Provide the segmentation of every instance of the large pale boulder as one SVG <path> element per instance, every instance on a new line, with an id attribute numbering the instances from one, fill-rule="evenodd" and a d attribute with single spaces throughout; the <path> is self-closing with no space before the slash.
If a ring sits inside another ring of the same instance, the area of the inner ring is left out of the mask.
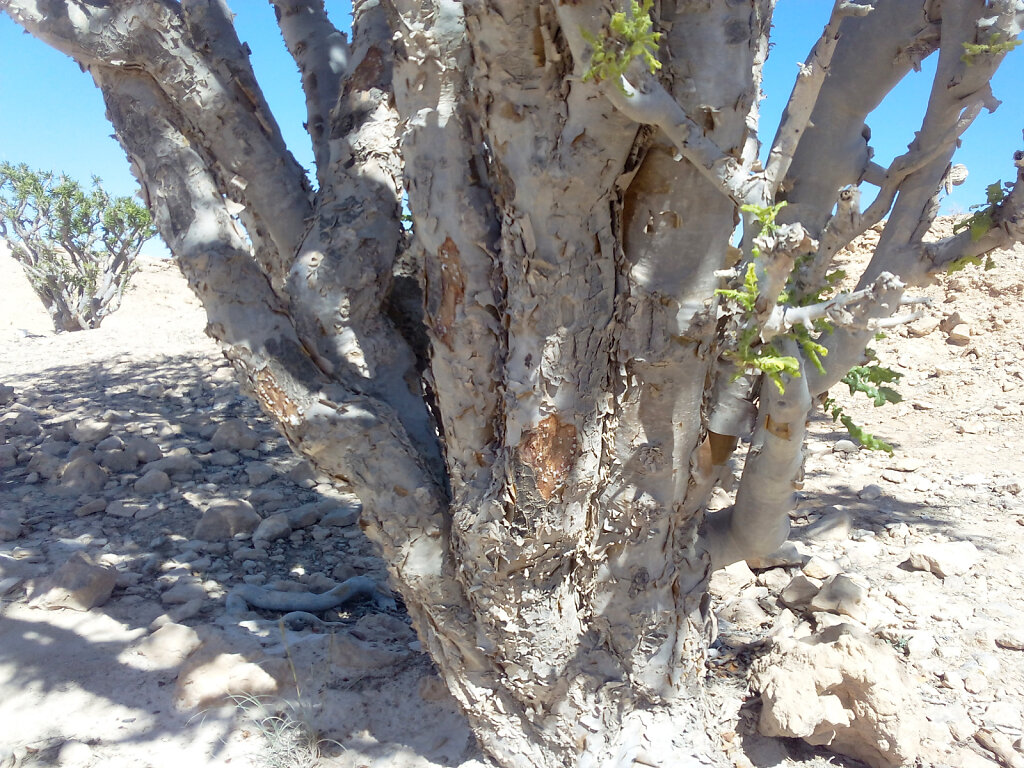
<path id="1" fill-rule="evenodd" d="M 117 571 L 113 567 L 96 564 L 83 552 L 76 552 L 48 578 L 38 583 L 32 597 L 32 604 L 40 607 L 51 608 L 69 608 L 82 611 L 87 611 L 103 604 L 109 599 L 117 581 Z"/>
<path id="2" fill-rule="evenodd" d="M 752 666 L 751 687 L 761 694 L 762 702 L 759 729 L 762 736 L 800 738 L 813 745 L 824 746 L 837 753 L 854 757 L 875 768 L 892 768 L 913 763 L 921 750 L 921 740 L 926 728 L 912 683 L 901 666 L 892 647 L 873 638 L 845 634 L 844 626 L 835 626 L 820 635 L 799 640 L 784 638 L 776 639 L 768 654 L 756 660 Z"/>

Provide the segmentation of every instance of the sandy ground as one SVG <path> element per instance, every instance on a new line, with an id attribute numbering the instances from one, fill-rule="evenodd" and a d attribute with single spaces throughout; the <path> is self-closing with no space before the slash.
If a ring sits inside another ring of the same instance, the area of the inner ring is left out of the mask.
<path id="1" fill-rule="evenodd" d="M 0 765 L 145 766 L 296 765 L 410 767 L 479 765 L 480 758 L 465 722 L 419 647 L 400 606 L 388 607 L 384 565 L 352 522 L 358 502 L 321 482 L 297 460 L 250 401 L 241 396 L 215 346 L 203 335 L 203 312 L 172 263 L 145 260 L 120 309 L 99 330 L 58 336 L 12 260 L 0 254 L 0 383 L 15 390 L 0 412 L 8 452 L 0 458 Z M 803 561 L 753 572 L 737 569 L 716 578 L 721 635 L 707 679 L 718 714 L 712 728 L 736 766 L 861 764 L 793 741 L 769 741 L 756 736 L 757 704 L 747 690 L 747 666 L 769 635 L 800 637 L 835 623 L 836 613 L 781 603 L 779 595 L 793 579 L 817 568 L 851 575 L 864 589 L 859 610 L 841 617 L 891 647 L 907 675 L 915 707 L 927 722 L 925 755 L 955 755 L 957 765 L 993 765 L 1000 758 L 977 743 L 978 732 L 994 733 L 1020 747 L 1024 706 L 1024 651 L 1013 647 L 1024 635 L 1024 498 L 1022 321 L 1024 317 L 1024 251 L 998 256 L 996 270 L 960 272 L 925 292 L 932 300 L 922 319 L 877 343 L 879 358 L 903 372 L 901 405 L 878 408 L 839 396 L 857 422 L 897 447 L 894 457 L 836 443 L 843 431 L 823 416 L 812 421 L 806 481 L 793 525 Z M 282 629 L 265 613 L 228 614 L 225 598 L 242 584 L 322 592 L 353 576 L 372 578 L 382 600 L 349 603 L 323 615 L 330 624 Z M 193 539 L 193 529 L 213 506 L 245 500 L 264 519 L 316 506 L 318 517 L 258 543 L 249 533 L 213 543 Z M 110 596 L 87 611 L 43 606 L 58 570 L 77 552 L 117 576 Z M 914 547 L 970 541 L 977 553 L 965 570 L 943 577 L 907 564 Z M 122 456 L 135 438 L 182 463 L 163 490 L 138 485 L 147 470 Z M 68 487 L 60 473 L 69 460 L 83 456 L 104 468 L 97 488 Z M 325 741 L 317 759 L 275 725 L 307 721 Z M 221 425 L 240 419 L 254 426 L 254 443 L 223 445 L 216 435 Z M 103 437 L 80 432 L 98 421 Z M 225 705 L 225 694 L 249 696 Z"/>

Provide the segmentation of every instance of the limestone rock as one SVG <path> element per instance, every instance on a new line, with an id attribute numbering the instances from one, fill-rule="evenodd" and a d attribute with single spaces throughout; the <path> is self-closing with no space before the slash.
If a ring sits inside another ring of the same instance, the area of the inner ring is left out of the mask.
<path id="1" fill-rule="evenodd" d="M 810 556 L 804 553 L 798 542 L 787 541 L 774 552 L 761 558 L 753 558 L 746 561 L 751 569 L 758 570 L 779 567 L 801 566 L 808 561 Z"/>
<path id="2" fill-rule="evenodd" d="M 5 414 L 0 418 L 0 426 L 4 427 L 10 434 L 22 436 L 33 437 L 41 433 L 42 429 L 38 423 L 38 415 L 31 411 L 26 410 L 22 411 L 16 411 Z"/>
<path id="3" fill-rule="evenodd" d="M 798 529 L 803 539 L 814 541 L 838 541 L 848 539 L 854 523 L 850 514 L 846 509 L 836 509 L 827 513 L 817 520 L 801 529 Z"/>
<path id="4" fill-rule="evenodd" d="M 239 533 L 248 533 L 254 531 L 261 521 L 259 514 L 255 512 L 251 504 L 245 500 L 235 499 L 217 503 L 207 509 L 193 531 L 192 538 L 207 541 L 212 541 L 228 539 Z"/>
<path id="5" fill-rule="evenodd" d="M 10 468 L 16 466 L 18 452 L 16 446 L 9 444 L 4 445 L 0 445 L 0 469 Z"/>
<path id="6" fill-rule="evenodd" d="M 140 463 L 148 463 L 159 459 L 164 455 L 158 443 L 150 438 L 139 436 L 135 436 L 130 438 L 124 443 L 124 451 L 134 454 Z"/>
<path id="7" fill-rule="evenodd" d="M 813 611 L 825 611 L 848 616 L 859 621 L 864 621 L 867 617 L 867 610 L 865 602 L 868 590 L 845 574 L 838 574 L 827 579 L 811 600 L 808 607 Z"/>
<path id="8" fill-rule="evenodd" d="M 260 443 L 259 435 L 241 419 L 229 419 L 222 423 L 216 430 L 211 439 L 215 451 L 228 450 L 234 451 L 255 449 Z"/>
<path id="9" fill-rule="evenodd" d="M 104 451 L 96 450 L 95 457 L 102 466 L 111 471 L 121 473 L 134 471 L 138 464 L 138 459 L 135 453 L 121 449 Z"/>
<path id="10" fill-rule="evenodd" d="M 780 602 L 793 609 L 801 609 L 807 606 L 821 588 L 821 583 L 801 573 L 796 575 L 779 595 Z"/>
<path id="11" fill-rule="evenodd" d="M 54 479 L 60 476 L 65 463 L 55 456 L 41 451 L 32 456 L 27 465 L 28 472 L 36 472 L 42 477 L 48 479 Z"/>
<path id="12" fill-rule="evenodd" d="M 77 496 L 84 494 L 93 494 L 103 489 L 107 480 L 107 474 L 92 458 L 85 456 L 79 456 L 68 463 L 61 474 L 60 485 L 60 491 L 66 495 Z"/>
<path id="13" fill-rule="evenodd" d="M 170 476 L 178 474 L 190 474 L 200 468 L 199 462 L 194 458 L 186 447 L 182 447 L 163 457 L 147 463 L 146 469 L 164 471 Z"/>
<path id="14" fill-rule="evenodd" d="M 909 552 L 908 563 L 911 569 L 929 571 L 942 578 L 961 574 L 966 572 L 974 566 L 980 558 L 980 553 L 975 545 L 968 541 L 958 541 L 956 542 L 927 542 L 916 545 Z"/>
<path id="15" fill-rule="evenodd" d="M 716 571 L 712 574 L 709 586 L 709 590 L 713 596 L 719 599 L 727 599 L 736 596 L 742 588 L 754 582 L 755 576 L 746 562 L 740 561 Z"/>
<path id="16" fill-rule="evenodd" d="M 289 536 L 292 532 L 287 513 L 279 513 L 262 520 L 253 532 L 252 537 L 253 541 L 274 541 Z"/>
<path id="17" fill-rule="evenodd" d="M 70 431 L 70 435 L 72 439 L 79 443 L 97 443 L 105 438 L 110 434 L 111 428 L 110 422 L 104 420 L 91 418 L 79 420 Z"/>
<path id="18" fill-rule="evenodd" d="M 96 564 L 84 553 L 76 552 L 50 577 L 39 584 L 32 597 L 32 604 L 47 608 L 60 608 L 65 607 L 83 611 L 102 605 L 109 599 L 117 580 L 117 571 L 112 567 Z"/>
<path id="19" fill-rule="evenodd" d="M 913 763 L 920 751 L 925 725 L 912 683 L 906 676 L 891 646 L 869 637 L 860 638 L 841 633 L 842 627 L 836 627 L 820 636 L 796 640 L 784 638 L 776 639 L 771 650 L 752 664 L 751 687 L 761 693 L 763 705 L 759 725 L 760 734 L 771 737 L 801 738 L 813 745 L 824 745 L 834 752 L 852 756 L 875 768 L 890 768 Z"/>
<path id="20" fill-rule="evenodd" d="M 155 494 L 164 492 L 170 489 L 172 484 L 168 474 L 158 469 L 152 469 L 143 474 L 134 484 L 133 489 L 140 494 Z"/>
<path id="21" fill-rule="evenodd" d="M 185 604 L 197 599 L 202 599 L 206 597 L 206 592 L 201 581 L 193 577 L 178 579 L 172 586 L 161 594 L 160 598 L 162 603 L 166 605 L 180 605 Z"/>
<path id="22" fill-rule="evenodd" d="M 18 538 L 22 535 L 22 525 L 20 520 L 12 516 L 0 516 L 0 541 L 11 541 Z"/>
<path id="23" fill-rule="evenodd" d="M 276 472 L 272 466 L 264 462 L 252 461 L 247 463 L 244 469 L 249 483 L 254 486 L 262 485 L 270 481 L 275 476 Z"/>
<path id="24" fill-rule="evenodd" d="M 1024 628 L 1015 628 L 1004 632 L 995 638 L 995 644 L 1001 648 L 1011 650 L 1024 651 Z"/>
<path id="25" fill-rule="evenodd" d="M 320 525 L 338 527 L 346 527 L 354 524 L 359 521 L 360 513 L 360 508 L 353 506 L 337 506 L 328 510 L 320 520 Z"/>
<path id="26" fill-rule="evenodd" d="M 201 643 L 198 633 L 190 627 L 171 622 L 164 625 L 125 652 L 118 660 L 140 669 L 150 670 L 174 668 L 180 666 L 185 660 Z"/>
<path id="27" fill-rule="evenodd" d="M 196 661 L 190 664 L 178 675 L 174 696 L 175 706 L 181 711 L 222 703 L 234 696 L 263 696 L 277 693 L 279 682 L 261 666 L 236 653 L 218 653 L 209 657 L 200 650 L 192 654 Z"/>

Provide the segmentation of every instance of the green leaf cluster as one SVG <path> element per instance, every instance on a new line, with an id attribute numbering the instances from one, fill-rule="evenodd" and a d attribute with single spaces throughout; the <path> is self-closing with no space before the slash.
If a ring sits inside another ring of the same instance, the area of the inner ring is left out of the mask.
<path id="1" fill-rule="evenodd" d="M 990 37 L 988 43 L 962 43 L 965 52 L 961 55 L 961 61 L 969 66 L 973 66 L 975 56 L 984 55 L 990 55 L 994 56 L 1006 53 L 1021 45 L 1021 40 L 1015 39 L 1000 41 L 998 33 L 993 33 Z"/>
<path id="2" fill-rule="evenodd" d="M 871 399 L 875 407 L 880 407 L 888 403 L 900 403 L 903 397 L 894 389 L 885 385 L 897 382 L 902 378 L 902 374 L 880 364 L 874 359 L 869 364 L 854 367 L 841 381 L 848 386 L 851 396 L 860 393 Z M 826 398 L 823 404 L 826 411 L 830 413 L 834 421 L 839 421 L 855 441 L 870 450 L 881 451 L 892 454 L 894 448 L 884 441 L 875 437 L 856 424 L 834 399 Z M 873 353 L 868 349 L 869 357 L 874 358 Z"/>
<path id="3" fill-rule="evenodd" d="M 622 11 L 613 13 L 608 28 L 595 37 L 585 29 L 580 32 L 592 49 L 590 64 L 583 77 L 583 81 L 592 80 L 599 82 L 612 80 L 622 92 L 626 93 L 621 81 L 632 61 L 638 57 L 642 59 L 652 74 L 661 69 L 661 63 L 656 56 L 661 36 L 661 32 L 654 32 L 650 13 L 653 7 L 653 0 L 643 0 L 642 5 L 635 0 L 630 0 L 630 13 Z"/>
<path id="4" fill-rule="evenodd" d="M 759 206 L 752 204 L 748 204 L 741 206 L 740 210 L 751 214 L 757 219 L 760 224 L 760 231 L 765 234 L 772 234 L 777 231 L 779 225 L 776 222 L 776 218 L 781 209 L 787 205 L 787 201 L 782 201 L 776 204 L 767 206 Z"/>

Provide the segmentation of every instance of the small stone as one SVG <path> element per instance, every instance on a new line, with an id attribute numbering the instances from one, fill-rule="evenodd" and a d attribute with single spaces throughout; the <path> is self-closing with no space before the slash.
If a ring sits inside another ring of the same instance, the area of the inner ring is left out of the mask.
<path id="1" fill-rule="evenodd" d="M 106 509 L 106 515 L 121 518 L 133 518 L 143 508 L 142 504 L 120 500 L 116 500 L 107 504 Z"/>
<path id="2" fill-rule="evenodd" d="M 221 424 L 213 434 L 211 441 L 215 450 L 248 450 L 255 449 L 260 443 L 259 435 L 241 419 L 230 419 Z"/>
<path id="3" fill-rule="evenodd" d="M 840 439 L 834 444 L 832 449 L 834 453 L 850 454 L 857 453 L 860 449 L 858 444 L 851 440 L 847 439 Z"/>
<path id="4" fill-rule="evenodd" d="M 82 504 L 74 510 L 75 517 L 84 517 L 104 511 L 107 506 L 107 500 L 103 498 L 97 498 Z"/>
<path id="5" fill-rule="evenodd" d="M 986 725 L 997 728 L 1018 731 L 1022 728 L 1022 717 L 1019 705 L 1011 701 L 1002 700 L 991 703 L 986 709 L 983 718 Z"/>
<path id="6" fill-rule="evenodd" d="M 805 608 L 819 591 L 822 585 L 819 581 L 809 578 L 801 573 L 796 575 L 779 595 L 780 601 L 785 605 L 795 610 Z"/>
<path id="7" fill-rule="evenodd" d="M 275 469 L 267 463 L 255 461 L 251 461 L 246 464 L 244 469 L 249 483 L 254 486 L 262 485 L 273 479 L 276 474 Z"/>
<path id="8" fill-rule="evenodd" d="M 215 466 L 234 466 L 240 462 L 239 456 L 235 453 L 229 450 L 218 450 L 208 455 L 208 461 Z"/>
<path id="9" fill-rule="evenodd" d="M 955 425 L 958 432 L 962 434 L 981 434 L 985 432 L 985 426 L 983 423 L 974 421 L 960 421 Z"/>
<path id="10" fill-rule="evenodd" d="M 124 451 L 134 454 L 140 463 L 146 463 L 154 461 L 161 458 L 164 455 L 157 442 L 149 438 L 141 436 L 135 436 L 130 438 L 124 443 Z"/>
<path id="11" fill-rule="evenodd" d="M 97 451 L 94 455 L 101 465 L 112 472 L 124 473 L 134 471 L 138 464 L 138 459 L 133 452 L 123 450 Z"/>
<path id="12" fill-rule="evenodd" d="M 893 469 L 886 469 L 881 472 L 881 478 L 889 482 L 896 484 L 902 483 L 904 481 L 904 477 L 902 473 Z"/>
<path id="13" fill-rule="evenodd" d="M 249 502 L 239 499 L 218 502 L 213 505 L 205 512 L 194 530 L 192 538 L 213 541 L 229 539 L 239 533 L 252 533 L 261 522 L 261 518 Z"/>
<path id="14" fill-rule="evenodd" d="M 154 469 L 148 471 L 134 483 L 133 489 L 140 494 L 146 495 L 162 493 L 170 489 L 172 485 L 171 481 L 168 475 L 164 471 Z"/>
<path id="15" fill-rule="evenodd" d="M 804 553 L 797 542 L 787 541 L 774 552 L 762 557 L 748 559 L 746 562 L 751 569 L 760 570 L 771 568 L 801 566 L 811 557 Z"/>
<path id="16" fill-rule="evenodd" d="M 328 511 L 318 523 L 323 526 L 340 527 L 345 527 L 350 526 L 358 522 L 360 515 L 360 510 L 356 507 L 338 507 Z"/>
<path id="17" fill-rule="evenodd" d="M 127 662 L 137 668 L 148 670 L 176 668 L 181 665 L 184 661 L 201 643 L 198 633 L 192 628 L 169 621 L 120 656 L 119 661 Z"/>
<path id="18" fill-rule="evenodd" d="M 305 488 L 313 488 L 317 483 L 317 474 L 310 464 L 306 461 L 300 461 L 286 474 L 295 484 Z"/>
<path id="19" fill-rule="evenodd" d="M 906 646 L 907 655 L 911 658 L 916 659 L 923 659 L 932 656 L 935 652 L 937 648 L 937 643 L 935 637 L 931 633 L 923 631 L 919 631 L 912 634 L 907 641 Z"/>
<path id="20" fill-rule="evenodd" d="M 868 617 L 865 602 L 867 595 L 867 589 L 843 573 L 831 577 L 824 582 L 821 588 L 808 604 L 811 611 L 824 611 L 848 616 L 858 621 L 863 621 Z"/>
<path id="21" fill-rule="evenodd" d="M 13 401 L 15 396 L 15 389 L 11 386 L 0 384 L 0 405 L 6 405 Z"/>
<path id="22" fill-rule="evenodd" d="M 108 421 L 91 418 L 87 418 L 79 421 L 70 431 L 70 435 L 72 439 L 79 443 L 96 443 L 107 437 L 110 433 L 111 429 L 111 425 Z"/>
<path id="23" fill-rule="evenodd" d="M 206 592 L 201 582 L 193 578 L 182 578 L 177 580 L 173 586 L 163 592 L 160 597 L 162 603 L 166 605 L 177 605 L 184 604 L 197 599 L 204 599 L 206 596 Z"/>
<path id="24" fill-rule="evenodd" d="M 1024 629 L 1012 629 L 1004 632 L 995 638 L 995 643 L 998 647 L 1009 650 L 1024 651 Z"/>
<path id="25" fill-rule="evenodd" d="M 18 452 L 16 446 L 9 444 L 4 445 L 0 445 L 0 469 L 10 468 L 16 466 Z"/>
<path id="26" fill-rule="evenodd" d="M 64 463 L 59 458 L 44 452 L 39 452 L 32 456 L 27 465 L 27 470 L 31 472 L 36 472 L 41 476 L 47 479 L 53 479 L 59 477 L 64 467 Z"/>
<path id="27" fill-rule="evenodd" d="M 292 532 L 287 513 L 278 513 L 267 518 L 261 521 L 254 531 L 252 537 L 253 542 L 262 541 L 269 542 L 289 536 Z"/>
<path id="28" fill-rule="evenodd" d="M 200 469 L 199 463 L 191 454 L 187 447 L 183 447 L 176 449 L 166 456 L 147 463 L 147 470 L 154 469 L 164 471 L 170 476 L 178 474 L 189 474 Z"/>
<path id="29" fill-rule="evenodd" d="M 876 484 L 869 484 L 862 489 L 858 495 L 861 500 L 868 501 L 872 501 L 876 500 L 882 496 L 882 488 Z"/>
<path id="30" fill-rule="evenodd" d="M 56 761 L 52 764 L 65 768 L 85 768 L 93 763 L 93 750 L 87 743 L 73 739 L 67 741 L 62 744 L 56 756 Z"/>
<path id="31" fill-rule="evenodd" d="M 220 653 L 212 651 L 205 654 L 202 647 L 193 653 L 189 665 L 178 676 L 174 695 L 175 705 L 180 711 L 212 705 L 239 696 L 259 697 L 274 694 L 278 689 L 278 682 L 263 666 L 248 660 L 242 654 Z"/>
<path id="32" fill-rule="evenodd" d="M 740 561 L 715 571 L 712 575 L 709 585 L 709 590 L 713 596 L 719 599 L 726 599 L 734 597 L 744 587 L 753 583 L 756 578 L 746 562 Z"/>
<path id="33" fill-rule="evenodd" d="M 956 542 L 927 542 L 914 546 L 909 553 L 908 564 L 911 569 L 929 571 L 942 578 L 962 574 L 971 569 L 980 560 L 980 553 L 975 545 L 967 540 Z"/>
<path id="34" fill-rule="evenodd" d="M 849 538 L 853 522 L 850 513 L 844 509 L 834 509 L 812 523 L 799 530 L 804 539 L 818 542 L 825 541 L 840 541 Z"/>
<path id="35" fill-rule="evenodd" d="M 838 574 L 842 570 L 838 564 L 816 555 L 811 557 L 808 561 L 802 568 L 803 573 L 807 576 L 817 579 L 825 579 Z"/>
<path id="36" fill-rule="evenodd" d="M 971 329 L 969 325 L 965 323 L 959 323 L 949 329 L 947 336 L 947 341 L 952 344 L 959 346 L 964 346 L 971 342 Z"/>
<path id="37" fill-rule="evenodd" d="M 20 521 L 11 517 L 0 517 L 0 541 L 12 541 L 20 537 L 24 531 Z"/>
<path id="38" fill-rule="evenodd" d="M 60 485 L 60 491 L 66 495 L 78 496 L 84 494 L 93 494 L 103 490 L 107 480 L 107 474 L 91 457 L 81 456 L 70 461 L 61 474 Z"/>
<path id="39" fill-rule="evenodd" d="M 930 334 L 939 328 L 940 322 L 938 318 L 927 316 L 918 319 L 907 326 L 910 335 L 916 337 L 923 337 Z"/>
<path id="40" fill-rule="evenodd" d="M 988 688 L 989 682 L 982 672 L 976 670 L 969 673 L 965 676 L 963 681 L 965 690 L 973 694 L 978 694 Z"/>
<path id="41" fill-rule="evenodd" d="M 31 600 L 33 605 L 48 608 L 58 608 L 67 607 L 75 610 L 86 611 L 103 604 L 109 599 L 117 580 L 117 571 L 112 567 L 96 564 L 84 552 L 75 552 L 52 576 L 40 583 Z"/>
<path id="42" fill-rule="evenodd" d="M 165 393 L 165 387 L 159 382 L 144 384 L 138 388 L 137 393 L 142 397 L 155 399 L 162 397 Z"/>
<path id="43" fill-rule="evenodd" d="M 105 451 L 124 450 L 124 444 L 120 437 L 112 435 L 98 442 L 95 449 L 98 451 Z"/>
<path id="44" fill-rule="evenodd" d="M 38 423 L 38 415 L 32 412 L 26 411 L 17 412 L 5 414 L 0 420 L 0 426 L 4 427 L 10 434 L 19 436 L 34 437 L 41 433 L 42 429 Z"/>

